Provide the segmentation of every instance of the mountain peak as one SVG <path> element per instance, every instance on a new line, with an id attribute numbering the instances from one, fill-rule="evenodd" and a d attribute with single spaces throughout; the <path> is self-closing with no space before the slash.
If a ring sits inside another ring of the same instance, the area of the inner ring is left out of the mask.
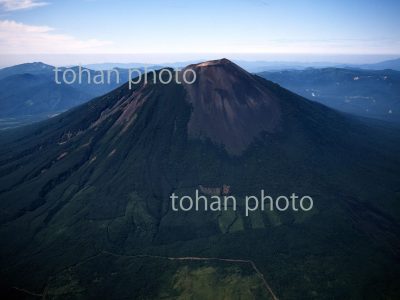
<path id="1" fill-rule="evenodd" d="M 206 61 L 195 65 L 195 66 L 199 67 L 216 66 L 230 65 L 230 64 L 234 65 L 235 64 L 231 61 L 225 58 L 222 58 L 222 59 Z"/>
<path id="2" fill-rule="evenodd" d="M 205 69 L 212 68 L 210 69 L 219 68 L 225 68 L 225 70 L 229 71 L 233 71 L 235 68 L 238 72 L 239 71 L 247 73 L 247 71 L 246 71 L 236 64 L 228 59 L 224 58 L 221 59 L 205 61 L 200 63 L 188 65 L 185 69 L 192 69 L 196 71 L 200 69 Z"/>

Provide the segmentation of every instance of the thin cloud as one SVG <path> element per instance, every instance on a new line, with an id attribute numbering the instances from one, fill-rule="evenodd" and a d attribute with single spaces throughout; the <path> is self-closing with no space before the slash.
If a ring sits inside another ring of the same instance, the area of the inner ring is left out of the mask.
<path id="1" fill-rule="evenodd" d="M 35 0 L 0 0 L 0 5 L 4 11 L 9 11 L 24 10 L 39 7 L 45 6 L 49 4 L 48 2 L 44 2 Z"/>
<path id="2" fill-rule="evenodd" d="M 95 39 L 81 40 L 69 35 L 63 34 L 55 33 L 53 28 L 46 26 L 34 26 L 16 22 L 12 20 L 0 20 L 0 53 L 7 54 L 7 53 L 24 54 L 30 53 L 32 54 L 49 53 L 53 54 L 64 53 L 100 53 L 105 51 L 104 47 L 108 46 L 113 43 L 109 41 L 103 41 Z"/>

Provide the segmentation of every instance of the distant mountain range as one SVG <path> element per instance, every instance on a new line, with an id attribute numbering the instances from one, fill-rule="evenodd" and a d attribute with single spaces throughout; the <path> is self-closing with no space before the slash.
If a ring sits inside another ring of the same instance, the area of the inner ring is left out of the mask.
<path id="1" fill-rule="evenodd" d="M 303 70 L 290 70 L 271 72 L 265 72 L 259 73 L 259 75 L 311 100 L 317 101 L 335 109 L 360 116 L 378 119 L 400 123 L 400 72 L 391 70 L 376 71 L 372 70 L 349 69 L 337 68 L 330 68 L 316 69 L 311 68 Z"/>
<path id="2" fill-rule="evenodd" d="M 266 71 L 296 70 L 303 70 L 309 68 L 338 68 L 380 70 L 384 70 L 389 69 L 393 70 L 400 71 L 400 58 L 397 59 L 389 60 L 371 64 L 341 64 L 330 62 L 279 62 L 257 61 L 253 62 L 243 61 L 236 61 L 240 66 L 244 68 L 250 72 L 256 73 Z"/>
<path id="3" fill-rule="evenodd" d="M 83 66 L 87 68 L 94 70 L 110 70 L 115 68 L 124 69 L 136 68 L 141 69 L 147 68 L 150 69 L 158 69 L 162 68 L 163 65 L 154 64 L 138 63 L 98 63 L 96 64 L 87 64 Z M 183 65 L 181 63 L 177 63 L 178 67 Z M 173 63 L 168 65 L 172 67 Z"/>
<path id="4" fill-rule="evenodd" d="M 400 132 L 388 124 L 374 124 L 334 110 L 289 91 L 272 82 L 251 74 L 225 59 L 188 66 L 199 76 L 194 84 L 139 82 L 130 90 L 126 84 L 107 94 L 41 123 L 0 133 L 0 239 L 7 242 L 0 243 L 0 291 L 4 299 L 22 298 L 61 299 L 219 299 L 399 299 L 400 257 Z M 307 212 L 299 211 L 257 210 L 245 216 L 245 195 L 258 195 L 263 188 L 270 195 L 311 195 L 314 199 L 314 208 Z M 218 211 L 205 210 L 173 211 L 170 201 L 171 193 L 194 196 L 197 188 L 203 196 L 231 195 L 238 199 L 238 209 Z"/>
<path id="5" fill-rule="evenodd" d="M 63 84 L 59 85 L 47 75 L 36 75 L 25 73 L 23 74 L 13 75 L 0 79 L 0 118 L 4 119 L 3 124 L 5 125 L 7 120 L 17 120 L 23 119 L 29 116 L 33 119 L 39 120 L 61 112 L 85 102 L 94 97 L 91 93 L 82 91 L 71 86 Z"/>
<path id="6" fill-rule="evenodd" d="M 351 65 L 345 65 L 345 67 L 357 68 L 364 69 L 377 70 L 381 70 L 390 69 L 400 71 L 400 58 L 397 59 L 389 60 L 377 63 L 371 64 Z"/>
<path id="7" fill-rule="evenodd" d="M 6 68 L 0 70 L 0 128 L 6 128 L 18 126 L 27 123 L 44 119 L 69 109 L 85 102 L 93 98 L 104 94 L 114 89 L 128 80 L 128 75 L 127 70 L 120 70 L 120 81 L 118 84 L 115 76 L 111 77 L 110 84 L 97 84 L 93 83 L 93 77 L 100 73 L 89 69 L 92 82 L 88 84 L 88 75 L 84 72 L 82 78 L 82 83 L 76 82 L 72 84 L 66 84 L 61 80 L 61 84 L 57 84 L 55 81 L 54 67 L 41 63 L 29 63 Z M 74 67 L 75 72 L 78 73 L 78 67 Z M 68 74 L 67 78 L 71 79 L 72 74 Z M 60 68 L 61 71 L 66 68 Z"/>
<path id="8" fill-rule="evenodd" d="M 0 70 L 0 79 L 6 78 L 6 77 L 14 75 L 28 74 L 35 75 L 48 75 L 52 73 L 54 68 L 55 67 L 39 62 L 35 62 L 33 63 L 29 63 L 21 64 L 1 69 Z"/>
<path id="9" fill-rule="evenodd" d="M 302 70 L 308 68 L 325 68 L 329 67 L 342 68 L 353 68 L 364 69 L 379 70 L 390 69 L 400 71 L 400 58 L 398 59 L 389 60 L 373 64 L 341 64 L 330 62 L 306 62 L 284 61 L 258 61 L 232 60 L 237 64 L 249 72 L 256 73 L 266 71 L 293 70 Z M 194 61 L 185 61 L 181 62 L 153 64 L 133 63 L 107 63 L 91 64 L 85 65 L 87 68 L 95 70 L 104 70 L 116 68 L 146 68 L 158 69 L 162 67 L 182 68 L 189 64 L 200 63 L 202 59 Z"/>
<path id="10" fill-rule="evenodd" d="M 239 65 L 245 69 L 250 72 L 256 73 L 266 71 L 296 70 L 303 70 L 309 68 L 344 68 L 359 69 L 382 70 L 390 69 L 400 71 L 400 58 L 397 59 L 389 60 L 376 63 L 372 64 L 341 64 L 330 62 L 283 62 L 275 61 L 277 62 L 269 61 L 234 61 Z"/>

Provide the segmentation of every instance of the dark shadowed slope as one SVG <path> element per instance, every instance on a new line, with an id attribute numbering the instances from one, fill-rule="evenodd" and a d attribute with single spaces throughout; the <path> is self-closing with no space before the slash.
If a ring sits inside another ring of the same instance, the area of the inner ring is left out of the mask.
<path id="1" fill-rule="evenodd" d="M 311 102 L 259 77 L 250 75 L 229 61 L 221 60 L 191 66 L 199 72 L 199 81 L 191 87 L 177 84 L 142 83 L 129 90 L 127 85 L 50 120 L 31 127 L 3 133 L 0 137 L 0 236 L 2 240 L 0 262 L 3 293 L 15 287 L 53 299 L 83 298 L 98 299 L 194 297 L 198 299 L 226 297 L 230 299 L 271 299 L 271 295 L 251 265 L 210 260 L 168 259 L 189 257 L 251 260 L 276 295 L 282 299 L 360 299 L 399 296 L 397 280 L 399 273 L 399 132 L 388 128 L 368 126 L 316 103 Z M 239 211 L 172 212 L 170 206 L 169 194 L 191 195 L 201 186 L 206 193 L 219 194 L 223 185 L 230 185 L 229 194 L 238 197 Z M 242 201 L 245 195 L 258 195 L 262 188 L 272 195 L 308 194 L 314 198 L 315 206 L 311 212 L 255 212 L 246 218 Z M 259 110 L 266 116 L 262 119 Z"/>

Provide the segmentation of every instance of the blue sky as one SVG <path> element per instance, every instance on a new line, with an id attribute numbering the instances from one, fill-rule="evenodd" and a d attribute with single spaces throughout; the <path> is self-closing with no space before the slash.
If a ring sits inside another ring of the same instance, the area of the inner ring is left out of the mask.
<path id="1" fill-rule="evenodd" d="M 296 0 L 206 0 L 199 1 L 167 0 L 139 1 L 109 0 L 0 0 L 0 54 L 35 56 L 46 54 L 58 55 L 64 53 L 76 55 L 107 54 L 110 59 L 126 54 L 138 54 L 157 57 L 162 60 L 174 57 L 187 57 L 188 53 L 204 57 L 211 54 L 219 55 L 232 54 L 239 56 L 260 58 L 266 56 L 279 58 L 280 56 L 293 57 L 304 55 L 308 57 L 355 55 L 400 55 L 400 1 L 390 0 L 338 0 L 334 1 Z"/>

